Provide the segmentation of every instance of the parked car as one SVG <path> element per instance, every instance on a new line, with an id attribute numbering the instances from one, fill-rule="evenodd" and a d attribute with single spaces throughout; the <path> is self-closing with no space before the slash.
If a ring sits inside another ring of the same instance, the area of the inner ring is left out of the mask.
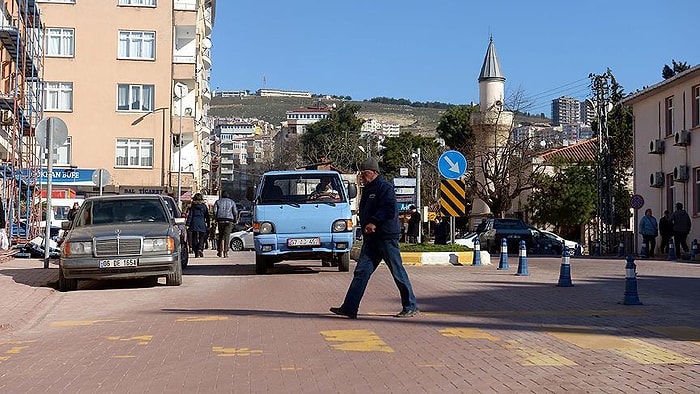
<path id="1" fill-rule="evenodd" d="M 186 268 L 188 266 L 189 258 L 189 238 L 186 226 L 185 226 L 184 222 L 177 226 L 180 232 L 181 254 L 181 260 L 182 268 Z M 167 204 L 171 215 L 175 218 L 183 218 L 185 217 L 179 208 L 174 198 L 169 196 L 162 196 Z"/>
<path id="2" fill-rule="evenodd" d="M 236 230 L 241 231 L 246 229 L 252 226 L 253 217 L 253 213 L 252 212 L 247 210 L 242 210 L 244 211 L 239 211 L 238 215 L 238 219 L 236 224 L 235 226 Z"/>
<path id="3" fill-rule="evenodd" d="M 252 226 L 249 226 L 247 229 L 231 233 L 229 239 L 229 247 L 231 251 L 254 250 L 255 248 L 254 242 L 254 238 Z"/>
<path id="4" fill-rule="evenodd" d="M 484 227 L 484 231 L 478 236 L 480 237 L 481 249 L 493 253 L 500 252 L 502 239 L 506 239 L 509 254 L 510 253 L 516 253 L 519 251 L 521 239 L 525 241 L 527 249 L 530 250 L 535 246 L 534 241 L 533 233 L 525 222 L 521 219 L 507 218 L 505 219 L 496 218 L 492 219 L 488 219 Z"/>
<path id="5" fill-rule="evenodd" d="M 466 246 L 473 249 L 474 247 L 474 241 L 478 236 L 479 238 L 479 234 L 475 232 L 472 232 L 460 237 L 461 238 L 456 238 L 454 243 L 457 244 L 461 245 Z"/>
<path id="6" fill-rule="evenodd" d="M 62 229 L 69 230 L 61 246 L 59 261 L 59 291 L 68 291 L 77 289 L 78 281 L 85 279 L 114 279 L 156 277 L 165 276 L 167 286 L 179 286 L 182 282 L 181 247 L 179 226 L 184 225 L 185 218 L 179 217 L 172 217 L 165 198 L 158 195 L 135 195 L 113 195 L 88 198 L 84 201 L 73 222 L 66 221 L 62 222 Z"/>
<path id="7" fill-rule="evenodd" d="M 567 246 L 572 255 L 581 246 L 575 241 L 567 240 L 556 234 L 546 230 L 539 230 L 542 238 L 553 239 L 559 242 L 562 246 L 561 250 L 557 253 L 561 253 L 563 250 L 563 246 Z"/>

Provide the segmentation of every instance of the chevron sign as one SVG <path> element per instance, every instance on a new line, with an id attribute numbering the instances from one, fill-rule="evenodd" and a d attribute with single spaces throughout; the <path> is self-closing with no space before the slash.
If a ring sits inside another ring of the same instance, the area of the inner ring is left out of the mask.
<path id="1" fill-rule="evenodd" d="M 466 185 L 464 181 L 458 180 L 441 180 L 440 190 L 441 194 L 440 198 L 441 212 L 444 216 L 462 217 L 466 215 L 466 194 L 465 189 Z"/>

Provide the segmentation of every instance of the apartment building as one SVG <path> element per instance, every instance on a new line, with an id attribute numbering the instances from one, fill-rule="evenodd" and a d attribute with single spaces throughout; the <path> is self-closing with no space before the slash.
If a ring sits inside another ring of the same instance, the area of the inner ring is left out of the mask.
<path id="1" fill-rule="evenodd" d="M 579 123 L 581 118 L 580 110 L 581 112 L 580 100 L 565 96 L 552 100 L 552 126 L 558 126 L 564 124 L 575 123 Z"/>
<path id="2" fill-rule="evenodd" d="M 68 126 L 68 140 L 54 155 L 54 166 L 71 170 L 76 175 L 64 184 L 86 193 L 95 193 L 90 179 L 96 169 L 106 169 L 111 177 L 104 191 L 114 193 L 174 193 L 179 196 L 188 191 L 207 191 L 210 187 L 209 139 L 211 132 L 211 123 L 207 114 L 211 97 L 209 85 L 211 65 L 211 36 L 215 12 L 215 0 L 179 0 L 167 1 L 145 0 L 38 0 L 45 25 L 45 66 L 43 90 L 45 116 L 60 117 Z"/>
<path id="3" fill-rule="evenodd" d="M 634 192 L 644 197 L 644 205 L 642 209 L 651 208 L 655 216 L 660 217 L 665 209 L 673 212 L 676 202 L 682 203 L 692 218 L 692 227 L 689 240 L 700 238 L 700 64 L 661 82 L 633 94 L 625 99 L 624 103 L 632 107 L 634 119 L 633 131 L 634 139 Z"/>
<path id="4" fill-rule="evenodd" d="M 40 175 L 40 154 L 34 137 L 36 128 L 43 115 L 41 96 L 41 77 L 43 73 L 43 49 L 41 37 L 43 26 L 43 21 L 36 2 L 32 0 L 5 0 L 0 3 L 0 187 L 0 200 L 5 210 L 8 233 L 14 238 L 32 238 L 38 234 L 38 223 L 40 219 L 37 210 L 25 209 Z"/>

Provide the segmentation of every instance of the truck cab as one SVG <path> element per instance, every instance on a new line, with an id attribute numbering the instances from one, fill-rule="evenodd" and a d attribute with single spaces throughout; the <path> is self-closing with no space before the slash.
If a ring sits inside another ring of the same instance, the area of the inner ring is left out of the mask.
<path id="1" fill-rule="evenodd" d="M 353 225 L 350 200 L 357 196 L 357 188 L 354 183 L 346 184 L 338 172 L 319 170 L 306 170 L 302 171 L 270 171 L 262 175 L 252 196 L 253 206 L 253 228 L 256 257 L 256 274 L 264 274 L 278 262 L 286 260 L 300 260 L 319 259 L 321 263 L 328 262 L 338 267 L 339 271 L 349 271 L 350 253 L 353 243 Z"/>

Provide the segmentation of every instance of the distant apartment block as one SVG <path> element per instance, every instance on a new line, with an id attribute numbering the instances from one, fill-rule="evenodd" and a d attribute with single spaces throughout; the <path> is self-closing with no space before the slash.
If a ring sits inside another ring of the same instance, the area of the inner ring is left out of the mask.
<path id="1" fill-rule="evenodd" d="M 228 97 L 246 97 L 250 95 L 250 91 L 248 90 L 230 90 L 226 91 L 215 91 L 214 94 L 215 97 L 227 98 Z"/>
<path id="2" fill-rule="evenodd" d="M 306 131 L 306 126 L 324 119 L 327 119 L 330 113 L 330 108 L 324 105 L 320 105 L 313 107 L 308 107 L 291 110 L 286 112 L 286 128 L 283 124 L 283 128 L 292 133 L 300 135 Z"/>
<path id="3" fill-rule="evenodd" d="M 570 97 L 563 96 L 552 101 L 552 125 L 557 126 L 564 124 L 579 123 L 580 121 L 580 101 Z"/>
<path id="4" fill-rule="evenodd" d="M 261 97 L 292 97 L 307 98 L 311 98 L 312 96 L 311 92 L 299 91 L 284 90 L 268 89 L 258 89 L 256 94 Z"/>

